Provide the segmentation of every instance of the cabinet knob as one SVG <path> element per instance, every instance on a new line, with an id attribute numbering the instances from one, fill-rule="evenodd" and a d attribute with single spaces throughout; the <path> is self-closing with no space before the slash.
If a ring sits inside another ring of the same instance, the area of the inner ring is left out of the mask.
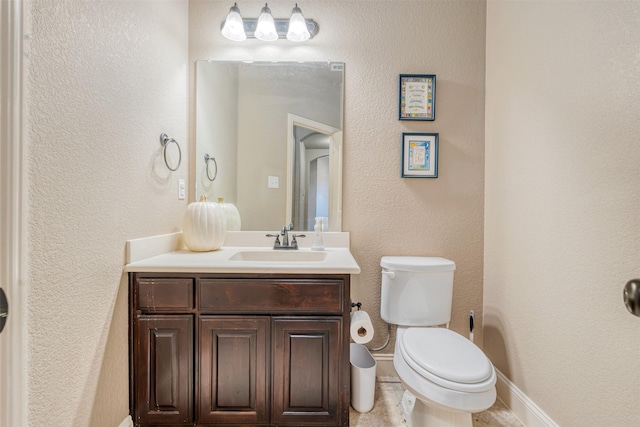
<path id="1" fill-rule="evenodd" d="M 8 316 L 9 313 L 8 308 L 8 301 L 5 293 L 3 289 L 0 288 L 0 333 L 1 333 L 5 326 Z"/>

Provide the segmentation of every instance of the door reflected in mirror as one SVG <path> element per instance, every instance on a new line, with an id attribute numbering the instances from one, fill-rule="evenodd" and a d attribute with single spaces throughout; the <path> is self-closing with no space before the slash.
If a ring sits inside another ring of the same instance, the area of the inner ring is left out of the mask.
<path id="1" fill-rule="evenodd" d="M 328 135 L 309 130 L 300 126 L 294 126 L 294 134 L 301 133 L 305 136 L 298 139 L 295 146 L 298 150 L 297 155 L 298 159 L 295 163 L 293 205 L 292 214 L 292 222 L 294 229 L 310 230 L 315 224 L 315 217 L 322 217 L 324 226 L 328 228 L 329 206 L 329 139 Z"/>
<path id="2" fill-rule="evenodd" d="M 344 64 L 324 62 L 254 62 L 198 61 L 196 65 L 196 127 L 195 200 L 203 194 L 210 200 L 221 198 L 237 206 L 242 220 L 242 230 L 257 231 L 274 231 L 292 223 L 294 230 L 313 230 L 316 217 L 323 217 L 323 229 L 331 231 L 341 231 L 342 188 L 342 133 Z M 207 170 L 206 155 L 216 160 L 208 162 L 210 169 L 214 163 L 218 170 Z"/>
<path id="3" fill-rule="evenodd" d="M 294 230 L 313 230 L 315 225 L 315 217 L 321 217 L 324 231 L 333 230 L 332 223 L 329 219 L 338 221 L 341 211 L 341 200 L 337 198 L 339 191 L 331 191 L 336 184 L 332 182 L 331 177 L 340 169 L 341 159 L 342 134 L 341 130 L 322 123 L 294 115 L 290 115 L 289 119 L 288 170 L 293 171 L 291 182 L 292 188 L 287 190 L 287 201 L 291 200 L 291 207 L 287 207 L 287 224 L 293 224 Z M 331 156 L 332 148 L 335 153 Z"/>

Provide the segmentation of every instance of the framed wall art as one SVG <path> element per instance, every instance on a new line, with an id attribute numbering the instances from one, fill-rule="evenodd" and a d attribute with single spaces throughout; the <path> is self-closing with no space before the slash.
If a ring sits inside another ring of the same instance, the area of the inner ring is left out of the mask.
<path id="1" fill-rule="evenodd" d="M 435 120 L 436 75 L 408 74 L 401 74 L 399 77 L 399 120 L 410 120 L 431 121 Z"/>
<path id="2" fill-rule="evenodd" d="M 439 133 L 402 133 L 402 167 L 401 176 L 404 178 L 437 178 L 438 174 L 438 147 Z"/>

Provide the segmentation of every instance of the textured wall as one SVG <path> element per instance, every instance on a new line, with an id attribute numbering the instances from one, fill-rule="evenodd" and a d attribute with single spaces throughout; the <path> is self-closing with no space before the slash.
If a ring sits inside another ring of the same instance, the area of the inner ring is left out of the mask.
<path id="1" fill-rule="evenodd" d="M 480 317 L 482 310 L 484 140 L 485 3 L 478 1 L 435 2 L 427 1 L 316 1 L 300 4 L 304 15 L 319 22 L 320 32 L 316 38 L 304 44 L 294 44 L 285 40 L 269 43 L 254 40 L 238 43 L 225 40 L 218 30 L 231 4 L 223 1 L 190 0 L 190 68 L 197 59 L 252 60 L 329 60 L 345 62 L 345 77 L 343 230 L 351 232 L 352 251 L 363 272 L 353 279 L 352 299 L 361 301 L 372 316 L 377 330 L 372 346 L 383 344 L 387 326 L 379 319 L 380 257 L 386 255 L 437 255 L 453 259 L 457 264 L 452 327 L 463 333 L 468 333 L 468 313 L 472 308 Z M 398 121 L 398 77 L 400 73 L 437 73 L 436 121 L 432 122 Z M 400 177 L 402 131 L 440 132 L 439 179 L 404 179 Z M 293 3 L 277 0 L 268 3 L 275 17 L 289 17 Z M 244 0 L 239 6 L 244 17 L 256 17 L 264 3 Z M 481 343 L 482 337 L 479 330 L 476 339 Z"/>
<path id="2" fill-rule="evenodd" d="M 28 141 L 28 200 L 29 208 L 27 249 L 28 253 L 29 409 L 29 426 L 117 426 L 128 412 L 127 305 L 126 284 L 122 276 L 126 239 L 179 231 L 186 202 L 177 200 L 177 178 L 188 178 L 187 105 L 187 3 L 183 1 L 78 1 L 34 0 L 27 3 L 27 29 L 30 34 L 25 103 L 27 109 L 25 134 Z M 162 164 L 159 136 L 163 131 L 179 140 L 185 155 L 180 171 L 172 173 Z"/>
<path id="3" fill-rule="evenodd" d="M 640 112 L 640 25 L 640 2 L 488 2 L 487 29 L 485 275 L 484 285 L 485 319 L 484 349 L 499 369 L 561 426 L 638 426 L 638 396 L 640 377 L 640 320 L 631 316 L 622 305 L 622 288 L 626 281 L 640 275 L 640 227 L 637 219 L 640 208 L 640 146 L 637 135 Z"/>

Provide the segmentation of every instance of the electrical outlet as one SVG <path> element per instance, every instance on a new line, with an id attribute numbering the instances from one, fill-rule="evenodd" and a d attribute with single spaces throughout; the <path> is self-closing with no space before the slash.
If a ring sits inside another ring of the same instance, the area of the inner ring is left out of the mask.
<path id="1" fill-rule="evenodd" d="M 180 200 L 184 200 L 186 196 L 186 192 L 185 181 L 184 179 L 179 179 L 178 182 L 178 199 Z"/>
<path id="2" fill-rule="evenodd" d="M 269 176 L 268 179 L 268 188 L 279 188 L 279 178 L 276 176 Z"/>

